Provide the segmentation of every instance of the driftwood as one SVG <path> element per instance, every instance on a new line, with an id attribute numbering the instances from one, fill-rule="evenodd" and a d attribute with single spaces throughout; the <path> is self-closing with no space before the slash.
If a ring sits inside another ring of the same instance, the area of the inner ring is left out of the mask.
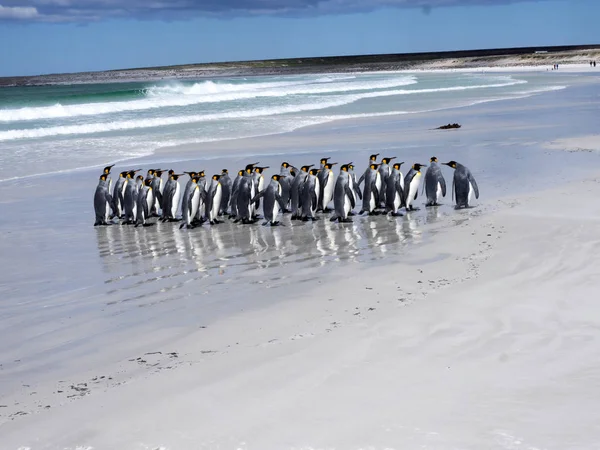
<path id="1" fill-rule="evenodd" d="M 445 130 L 446 129 L 456 129 L 461 128 L 461 125 L 457 123 L 453 123 L 455 124 L 449 124 L 438 127 L 437 129 Z"/>

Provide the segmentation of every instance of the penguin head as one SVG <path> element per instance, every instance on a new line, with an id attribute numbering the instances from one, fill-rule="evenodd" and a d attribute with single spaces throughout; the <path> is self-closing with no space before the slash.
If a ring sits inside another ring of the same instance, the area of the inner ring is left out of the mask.
<path id="1" fill-rule="evenodd" d="M 99 180 L 102 181 L 106 181 L 107 179 L 107 175 L 108 174 L 104 173 L 100 176 Z"/>
<path id="2" fill-rule="evenodd" d="M 394 169 L 399 170 L 400 170 L 401 165 L 405 163 L 403 162 L 399 162 L 401 163 L 395 163 L 393 166 Z"/>
<path id="3" fill-rule="evenodd" d="M 125 178 L 128 174 L 129 172 L 127 171 L 123 171 L 125 172 L 120 172 L 119 177 L 121 178 Z"/>
<path id="4" fill-rule="evenodd" d="M 276 174 L 272 176 L 271 179 L 277 181 L 279 181 L 281 178 L 281 176 Z"/>
<path id="5" fill-rule="evenodd" d="M 414 163 L 416 164 L 413 164 L 412 168 L 416 171 L 420 171 L 422 167 L 426 167 L 428 166 L 418 163 Z"/>
<path id="6" fill-rule="evenodd" d="M 430 162 L 434 162 L 436 163 L 438 162 L 438 158 L 434 156 L 430 158 Z"/>
<path id="7" fill-rule="evenodd" d="M 245 168 L 245 172 L 249 174 L 252 173 L 252 172 L 254 168 L 258 163 L 258 162 L 256 163 L 248 164 Z"/>
<path id="8" fill-rule="evenodd" d="M 446 163 L 441 163 L 448 166 L 454 169 L 456 169 L 457 165 L 457 162 L 453 161 L 450 161 Z"/>
<path id="9" fill-rule="evenodd" d="M 266 167 L 255 167 L 255 172 L 261 174 L 262 174 L 264 170 L 269 168 L 269 166 L 264 166 Z"/>
<path id="10" fill-rule="evenodd" d="M 283 162 L 281 165 L 281 167 L 286 169 L 291 165 L 287 162 Z"/>
<path id="11" fill-rule="evenodd" d="M 302 166 L 301 169 L 304 172 L 309 172 L 310 168 L 314 166 L 312 165 L 304 165 L 306 166 Z"/>
<path id="12" fill-rule="evenodd" d="M 147 179 L 144 181 L 144 185 L 150 187 L 152 183 L 152 180 L 151 179 Z"/>
<path id="13" fill-rule="evenodd" d="M 348 166 L 348 170 L 354 170 L 354 167 L 353 163 L 348 163 L 347 166 Z"/>
<path id="14" fill-rule="evenodd" d="M 325 165 L 330 158 L 331 157 L 327 157 L 325 158 L 321 158 L 320 163 L 320 164 Z"/>
<path id="15" fill-rule="evenodd" d="M 376 161 L 377 157 L 380 155 L 378 154 L 372 154 L 370 157 L 370 161 Z"/>
<path id="16" fill-rule="evenodd" d="M 143 181 L 144 179 L 145 178 L 141 175 L 139 175 L 135 178 L 139 181 Z"/>
<path id="17" fill-rule="evenodd" d="M 371 163 L 369 167 L 371 168 L 369 169 L 377 170 L 380 165 L 381 164 Z"/>
<path id="18" fill-rule="evenodd" d="M 384 159 L 383 157 L 382 163 L 384 164 L 388 164 L 392 161 L 391 160 L 396 159 L 396 157 L 385 157 Z"/>
<path id="19" fill-rule="evenodd" d="M 320 170 L 318 169 L 311 169 L 309 172 L 310 175 L 317 175 Z"/>
<path id="20" fill-rule="evenodd" d="M 228 169 L 222 169 L 222 175 L 228 175 Z"/>
<path id="21" fill-rule="evenodd" d="M 334 165 L 339 164 L 337 163 L 326 163 L 324 167 L 326 168 L 324 169 L 332 169 Z"/>
<path id="22" fill-rule="evenodd" d="M 243 176 L 244 172 L 244 170 L 239 170 L 238 172 L 238 176 Z"/>
<path id="23" fill-rule="evenodd" d="M 107 166 L 103 169 L 103 173 L 108 175 L 109 173 L 110 175 L 111 168 L 114 167 L 114 163 L 113 165 Z"/>
<path id="24" fill-rule="evenodd" d="M 163 171 L 162 169 L 157 169 L 159 170 L 155 170 L 155 177 L 160 178 L 162 177 Z"/>
<path id="25" fill-rule="evenodd" d="M 173 169 L 170 169 L 168 172 L 169 177 L 175 173 Z"/>
<path id="26" fill-rule="evenodd" d="M 155 171 L 154 169 L 149 169 L 147 172 L 148 176 L 150 176 L 154 175 Z"/>
<path id="27" fill-rule="evenodd" d="M 342 171 L 347 172 L 348 170 L 348 165 L 345 164 L 341 166 L 340 169 Z"/>
<path id="28" fill-rule="evenodd" d="M 205 172 L 206 171 L 202 170 L 197 173 L 197 174 L 199 178 L 201 178 L 205 177 Z"/>
<path id="29" fill-rule="evenodd" d="M 170 178 L 175 181 L 177 181 L 179 177 L 183 175 L 184 174 L 177 174 L 173 173 Z"/>
<path id="30" fill-rule="evenodd" d="M 189 175 L 191 179 L 192 179 L 198 176 L 197 172 L 184 172 L 184 173 Z"/>
<path id="31" fill-rule="evenodd" d="M 198 183 L 199 179 L 200 178 L 196 175 L 195 177 L 194 175 L 191 179 L 193 183 Z"/>
<path id="32" fill-rule="evenodd" d="M 213 181 L 214 180 L 217 181 L 220 179 L 221 175 L 220 174 L 216 174 L 212 176 Z"/>

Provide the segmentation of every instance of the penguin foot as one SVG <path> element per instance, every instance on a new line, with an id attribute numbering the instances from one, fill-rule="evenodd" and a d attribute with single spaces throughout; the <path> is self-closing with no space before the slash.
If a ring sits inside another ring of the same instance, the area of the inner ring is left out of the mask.
<path id="1" fill-rule="evenodd" d="M 142 225 L 144 226 L 142 227 L 151 227 L 155 225 L 155 223 L 146 223 Z"/>
<path id="2" fill-rule="evenodd" d="M 395 212 L 397 213 L 392 213 L 390 214 L 394 217 L 401 217 L 405 215 L 399 212 Z"/>
<path id="3" fill-rule="evenodd" d="M 280 224 L 280 222 L 278 221 L 274 221 L 269 224 L 272 226 L 279 226 Z"/>
<path id="4" fill-rule="evenodd" d="M 352 211 L 351 210 L 348 214 L 348 216 L 357 216 L 355 215 L 357 214 Z"/>
<path id="5" fill-rule="evenodd" d="M 341 222 L 341 218 L 340 220 L 337 216 L 334 216 L 330 218 L 330 222 L 334 222 L 338 220 L 338 218 Z"/>
<path id="6" fill-rule="evenodd" d="M 347 218 L 339 220 L 343 223 L 353 223 L 353 220 L 350 218 Z"/>

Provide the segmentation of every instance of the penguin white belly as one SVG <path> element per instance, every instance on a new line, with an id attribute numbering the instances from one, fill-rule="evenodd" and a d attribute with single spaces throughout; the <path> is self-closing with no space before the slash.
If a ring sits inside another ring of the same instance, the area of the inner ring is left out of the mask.
<path id="1" fill-rule="evenodd" d="M 105 213 L 105 221 L 108 222 L 110 214 L 110 206 L 109 202 L 106 202 Z"/>
<path id="2" fill-rule="evenodd" d="M 441 185 L 438 181 L 437 185 L 436 196 L 436 202 L 438 203 L 441 201 L 442 197 L 442 190 Z"/>
<path id="3" fill-rule="evenodd" d="M 420 178 L 416 178 L 419 176 L 417 175 L 411 180 L 409 188 L 409 193 L 406 201 L 407 207 L 411 205 L 414 200 L 415 196 L 418 192 Z"/>
<path id="4" fill-rule="evenodd" d="M 254 197 L 257 193 L 257 186 L 255 182 L 251 181 L 250 195 L 250 199 L 253 199 Z M 255 204 L 254 202 L 250 202 L 249 206 L 249 210 L 250 218 L 254 217 L 255 213 Z"/>
<path id="5" fill-rule="evenodd" d="M 394 209 L 393 210 L 394 214 L 395 213 L 397 212 L 401 205 L 401 200 L 400 196 L 396 190 L 394 197 L 393 204 Z"/>
<path id="6" fill-rule="evenodd" d="M 149 188 L 146 198 L 148 213 L 150 213 L 151 207 L 153 205 L 154 201 L 154 197 L 153 192 L 151 188 Z"/>
<path id="7" fill-rule="evenodd" d="M 369 203 L 369 212 L 372 212 L 375 208 L 376 207 L 375 196 L 373 192 L 372 191 L 370 196 Z"/>
<path id="8" fill-rule="evenodd" d="M 172 198 L 171 213 L 173 220 L 176 216 L 180 198 L 180 186 L 178 182 L 176 182 L 175 187 L 175 191 Z"/>
<path id="9" fill-rule="evenodd" d="M 323 204 L 324 208 L 328 207 L 327 206 L 331 201 L 333 197 L 334 185 L 334 175 L 332 171 L 330 171 L 328 175 L 328 180 L 326 186 L 324 187 Z"/>
<path id="10" fill-rule="evenodd" d="M 467 202 L 467 206 L 471 206 L 472 200 L 474 194 L 474 190 L 472 185 L 470 181 L 469 182 L 469 188 Z"/>
<path id="11" fill-rule="evenodd" d="M 349 195 L 344 195 L 344 203 L 343 207 L 344 215 L 343 219 L 345 219 L 347 218 L 349 213 L 351 210 L 351 202 L 348 196 Z"/>
<path id="12" fill-rule="evenodd" d="M 273 206 L 272 217 L 272 221 L 276 221 L 279 213 L 279 205 L 277 201 L 276 200 Z"/>
<path id="13" fill-rule="evenodd" d="M 189 212 L 188 210 L 188 218 L 183 218 L 186 220 L 188 225 L 190 224 L 191 220 L 195 217 L 198 212 L 199 207 L 200 203 L 200 191 L 198 186 L 196 186 L 193 193 L 191 203 L 191 208 Z"/>
<path id="14" fill-rule="evenodd" d="M 319 179 L 315 177 L 315 189 L 316 199 L 316 203 L 314 206 L 313 204 L 314 208 L 315 209 L 311 208 L 312 217 L 314 218 L 317 207 L 318 203 L 319 205 L 320 189 L 320 184 Z"/>
<path id="15" fill-rule="evenodd" d="M 405 183 L 404 177 L 402 173 L 400 171 L 399 174 L 400 185 L 403 191 L 404 191 Z"/>
<path id="16" fill-rule="evenodd" d="M 217 219 L 222 197 L 222 188 L 220 182 L 215 189 L 216 189 L 211 207 L 210 216 L 210 220 L 213 221 Z"/>
<path id="17" fill-rule="evenodd" d="M 375 185 L 379 193 L 381 194 L 382 190 L 381 191 L 382 185 L 382 181 L 381 176 L 379 172 L 376 173 Z"/>

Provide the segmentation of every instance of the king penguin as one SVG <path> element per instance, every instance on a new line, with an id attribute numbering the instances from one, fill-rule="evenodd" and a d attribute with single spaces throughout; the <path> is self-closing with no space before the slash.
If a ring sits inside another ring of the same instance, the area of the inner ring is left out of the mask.
<path id="1" fill-rule="evenodd" d="M 319 173 L 318 176 L 320 188 L 320 204 L 318 209 L 324 212 L 329 212 L 328 205 L 332 201 L 334 192 L 335 182 L 335 176 L 332 169 L 337 163 L 331 163 L 327 162 L 324 166 Z"/>
<path id="2" fill-rule="evenodd" d="M 380 198 L 380 206 L 385 208 L 386 202 L 386 192 L 387 180 L 391 172 L 391 167 L 390 169 L 389 163 L 397 157 L 384 157 L 380 165 L 378 170 L 381 178 L 381 182 L 382 186 Z"/>
<path id="3" fill-rule="evenodd" d="M 252 193 L 254 198 L 255 194 L 261 192 L 264 188 L 264 179 L 263 170 L 270 168 L 267 166 L 265 167 L 255 167 L 253 177 L 255 192 Z M 260 200 L 255 201 L 257 202 L 253 202 L 255 212 L 259 208 L 260 204 Z"/>
<path id="4" fill-rule="evenodd" d="M 386 185 L 386 208 L 387 212 L 394 216 L 402 216 L 399 210 L 404 204 L 404 181 L 400 169 L 403 162 L 394 164 L 390 174 L 388 177 Z"/>
<path id="5" fill-rule="evenodd" d="M 140 225 L 145 226 L 150 226 L 151 224 L 147 222 L 150 216 L 150 212 L 152 207 L 154 203 L 154 198 L 152 186 L 152 178 L 145 178 L 143 187 L 140 190 L 138 194 L 137 203 L 137 208 L 136 227 Z"/>
<path id="6" fill-rule="evenodd" d="M 220 180 L 221 175 L 217 174 L 212 176 L 212 180 L 208 189 L 207 194 L 207 200 L 206 205 L 207 215 L 210 225 L 214 225 L 222 222 L 218 221 L 218 216 L 220 211 L 222 198 L 222 186 Z"/>
<path id="7" fill-rule="evenodd" d="M 320 158 L 320 169 L 318 170 L 323 170 L 329 159 L 331 159 L 330 157 Z"/>
<path id="8" fill-rule="evenodd" d="M 178 174 L 172 173 L 168 180 L 163 193 L 163 221 L 178 221 L 177 217 L 177 213 L 181 196 L 181 190 L 178 178 L 184 174 Z M 148 182 L 148 179 L 144 180 Z"/>
<path id="9" fill-rule="evenodd" d="M 107 174 L 106 172 L 101 175 L 94 195 L 94 199 L 95 221 L 94 226 L 103 225 L 109 225 L 109 220 L 111 208 L 113 204 L 113 200 L 108 189 Z"/>
<path id="10" fill-rule="evenodd" d="M 350 213 L 355 206 L 355 193 L 352 187 L 352 179 L 348 171 L 348 164 L 343 164 L 340 169 L 340 172 L 336 181 L 335 186 L 333 200 L 335 213 L 329 221 L 352 222 L 352 220 L 348 217 Z"/>
<path id="11" fill-rule="evenodd" d="M 162 197 L 161 195 L 163 188 L 164 183 L 162 178 L 161 178 L 164 171 L 161 169 L 154 169 L 154 175 L 152 181 L 151 186 L 153 190 L 154 199 L 154 203 L 152 206 L 151 216 L 159 217 L 158 212 L 161 207 L 162 201 Z"/>
<path id="12" fill-rule="evenodd" d="M 437 206 L 441 200 L 446 194 L 446 183 L 441 170 L 438 164 L 438 160 L 435 156 L 430 158 L 430 164 L 425 174 L 425 179 L 424 183 L 427 200 L 426 206 Z"/>
<path id="13" fill-rule="evenodd" d="M 417 163 L 415 163 L 407 174 L 405 178 L 404 192 L 405 206 L 407 211 L 418 210 L 418 208 L 413 207 L 412 204 L 417 198 L 419 189 L 422 179 L 421 168 L 427 166 Z"/>
<path id="14" fill-rule="evenodd" d="M 302 210 L 302 220 L 307 221 L 311 220 L 313 221 L 318 220 L 315 214 L 319 205 L 320 185 L 317 175 L 319 173 L 319 169 L 311 169 L 308 174 L 304 183 L 301 196 Z"/>
<path id="15" fill-rule="evenodd" d="M 112 196 L 114 202 L 115 210 L 115 215 L 119 218 L 123 218 L 124 214 L 124 194 L 129 180 L 128 176 L 129 172 L 128 171 L 120 172 L 119 177 L 115 183 L 115 184 Z"/>
<path id="16" fill-rule="evenodd" d="M 219 214 L 224 215 L 228 214 L 231 197 L 233 183 L 229 175 L 228 169 L 222 169 L 220 180 L 222 188 L 222 197 Z"/>
<path id="17" fill-rule="evenodd" d="M 292 183 L 291 190 L 291 212 L 292 214 L 291 218 L 292 220 L 301 219 L 302 203 L 302 194 L 305 182 L 308 176 L 309 171 L 313 165 L 306 165 L 302 166 L 299 172 L 295 177 Z"/>
<path id="18" fill-rule="evenodd" d="M 134 179 L 135 173 L 138 171 L 130 171 L 127 176 L 128 178 L 128 182 L 125 190 L 124 199 L 124 220 L 123 224 L 133 224 L 136 222 L 137 200 L 139 189 L 144 180 L 142 175 L 137 176 L 135 180 Z"/>
<path id="19" fill-rule="evenodd" d="M 379 206 L 379 202 L 381 185 L 381 178 L 378 170 L 379 164 L 371 163 L 364 175 L 364 186 L 362 199 L 363 203 L 361 214 L 366 212 L 370 215 L 376 214 L 375 209 Z"/>
<path id="20" fill-rule="evenodd" d="M 197 183 L 199 178 L 198 178 L 196 173 L 188 182 L 185 188 L 182 198 L 182 204 L 181 208 L 182 214 L 182 219 L 183 223 L 180 225 L 180 229 L 186 227 L 187 229 L 194 228 L 193 220 L 197 213 L 200 200 L 200 189 Z"/>
<path id="21" fill-rule="evenodd" d="M 291 198 L 291 189 L 294 178 L 291 172 L 290 165 L 288 162 L 283 162 L 281 166 L 280 173 L 279 183 L 282 190 L 281 195 L 284 205 L 285 205 L 282 211 L 284 213 L 288 212 L 289 207 Z"/>
<path id="22" fill-rule="evenodd" d="M 346 166 L 348 166 L 348 170 L 352 184 L 352 188 L 355 194 L 355 203 L 359 202 L 358 201 L 358 200 L 362 200 L 362 194 L 359 187 L 356 179 L 356 175 L 354 171 L 354 167 L 353 163 L 350 163 Z"/>
<path id="23" fill-rule="evenodd" d="M 239 170 L 236 178 L 233 183 L 230 204 L 231 204 L 230 219 L 238 217 L 237 206 L 237 196 L 240 182 L 244 174 L 244 170 Z"/>
<path id="24" fill-rule="evenodd" d="M 470 170 L 465 166 L 454 161 L 450 161 L 449 163 L 441 163 L 455 169 L 453 180 L 453 196 L 456 200 L 456 208 L 467 208 L 471 207 L 473 194 L 477 200 L 479 197 L 479 191 L 478 186 Z"/>
<path id="25" fill-rule="evenodd" d="M 257 163 L 255 164 L 248 164 L 245 169 L 239 184 L 236 195 L 237 205 L 237 215 L 236 222 L 241 220 L 242 224 L 251 224 L 255 222 L 254 211 L 254 207 L 255 203 L 252 200 L 256 194 L 256 190 L 252 173 Z"/>
<path id="26" fill-rule="evenodd" d="M 257 200 L 262 197 L 263 199 L 263 214 L 266 221 L 263 224 L 263 226 L 269 224 L 272 226 L 278 226 L 280 223 L 277 219 L 281 208 L 282 211 L 286 208 L 282 196 L 282 189 L 280 182 L 284 177 L 280 175 L 273 175 L 269 184 L 266 189 L 258 193 L 253 200 Z"/>

